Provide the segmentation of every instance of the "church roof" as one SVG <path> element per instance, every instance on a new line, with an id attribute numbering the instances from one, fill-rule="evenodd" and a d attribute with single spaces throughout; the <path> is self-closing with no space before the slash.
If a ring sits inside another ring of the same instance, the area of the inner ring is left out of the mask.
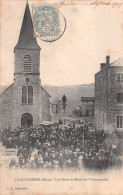
<path id="1" fill-rule="evenodd" d="M 16 46 L 15 45 L 15 49 L 23 49 L 21 48 L 28 49 L 36 49 L 40 50 L 40 48 L 37 43 L 35 36 L 34 38 L 34 33 L 32 20 L 29 7 L 28 3 L 27 2 L 24 15 L 21 29 L 18 42 Z"/>
<path id="2" fill-rule="evenodd" d="M 13 83 L 5 89 L 0 95 L 1 97 L 3 93 L 4 94 L 10 87 L 13 87 Z M 50 97 L 52 96 L 41 86 L 41 90 L 42 90 Z"/>
<path id="3" fill-rule="evenodd" d="M 41 86 L 41 89 L 50 97 L 52 96 Z"/>
<path id="4" fill-rule="evenodd" d="M 7 90 L 8 92 L 9 88 L 13 87 L 13 83 L 5 89 L 4 90 L 0 95 L 1 98 L 2 94 L 4 94 Z"/>

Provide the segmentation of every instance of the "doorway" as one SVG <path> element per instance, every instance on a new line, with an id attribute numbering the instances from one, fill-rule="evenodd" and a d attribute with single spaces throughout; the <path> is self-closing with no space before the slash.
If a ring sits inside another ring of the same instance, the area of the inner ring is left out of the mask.
<path id="1" fill-rule="evenodd" d="M 30 113 L 26 113 L 22 115 L 21 120 L 21 126 L 27 126 L 28 127 L 33 126 L 33 118 L 31 114 Z"/>

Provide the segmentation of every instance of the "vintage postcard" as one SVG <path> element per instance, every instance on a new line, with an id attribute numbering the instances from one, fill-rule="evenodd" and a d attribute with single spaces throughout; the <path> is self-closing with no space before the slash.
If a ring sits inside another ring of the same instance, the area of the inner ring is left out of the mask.
<path id="1" fill-rule="evenodd" d="M 123 187 L 122 183 L 123 179 L 123 0 L 11 0 L 0 0 L 0 90 L 0 195 L 123 195 Z"/>

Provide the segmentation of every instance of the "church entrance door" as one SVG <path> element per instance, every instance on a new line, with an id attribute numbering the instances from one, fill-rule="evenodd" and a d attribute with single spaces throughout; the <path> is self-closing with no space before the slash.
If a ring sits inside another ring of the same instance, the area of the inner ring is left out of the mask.
<path id="1" fill-rule="evenodd" d="M 28 126 L 28 127 L 33 125 L 33 118 L 31 114 L 30 113 L 26 113 L 22 115 L 21 120 L 21 126 Z"/>

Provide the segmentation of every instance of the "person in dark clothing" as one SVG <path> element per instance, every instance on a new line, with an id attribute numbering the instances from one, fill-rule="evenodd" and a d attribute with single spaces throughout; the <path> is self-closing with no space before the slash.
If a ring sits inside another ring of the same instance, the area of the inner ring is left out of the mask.
<path id="1" fill-rule="evenodd" d="M 46 163 L 51 161 L 50 157 L 49 156 L 48 152 L 45 152 L 44 156 L 43 157 L 43 162 Z"/>
<path id="2" fill-rule="evenodd" d="M 21 155 L 23 155 L 23 147 L 21 145 L 19 149 L 18 148 L 17 157 L 19 157 Z"/>
<path id="3" fill-rule="evenodd" d="M 23 157 L 19 157 L 19 162 L 20 168 L 22 168 L 24 164 L 24 158 Z"/>
<path id="4" fill-rule="evenodd" d="M 17 168 L 17 166 L 15 158 L 12 158 L 10 163 L 9 164 L 9 168 Z"/>

